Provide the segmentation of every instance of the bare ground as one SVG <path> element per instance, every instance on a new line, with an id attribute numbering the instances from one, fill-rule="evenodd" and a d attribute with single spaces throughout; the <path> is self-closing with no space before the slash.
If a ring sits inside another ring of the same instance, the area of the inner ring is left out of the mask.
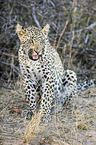
<path id="1" fill-rule="evenodd" d="M 44 123 L 40 122 L 39 121 L 40 116 L 37 115 L 37 116 L 33 118 L 34 119 L 30 121 L 26 120 L 26 117 L 24 117 L 26 113 L 26 103 L 24 100 L 24 93 L 20 87 L 18 87 L 13 90 L 11 90 L 3 88 L 0 90 L 0 106 L 1 110 L 0 117 L 1 122 L 0 131 L 0 144 L 7 145 L 59 145 L 95 145 L 96 143 L 96 87 L 93 87 L 84 91 L 80 91 L 77 96 L 73 98 L 73 99 L 68 105 L 63 107 L 61 111 L 56 115 L 57 114 L 52 114 L 52 121 L 48 123 Z M 17 109 L 22 113 L 20 114 L 16 112 L 12 111 L 12 109 Z"/>

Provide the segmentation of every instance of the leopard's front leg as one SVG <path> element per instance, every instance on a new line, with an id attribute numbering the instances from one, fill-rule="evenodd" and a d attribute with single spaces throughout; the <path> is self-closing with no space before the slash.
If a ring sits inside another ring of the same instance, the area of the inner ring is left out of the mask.
<path id="1" fill-rule="evenodd" d="M 54 84 L 53 80 L 49 81 L 46 81 L 44 85 L 43 92 L 41 99 L 40 110 L 41 115 L 42 113 L 42 120 L 45 122 L 47 122 L 51 120 L 51 118 L 50 114 L 52 106 L 51 107 L 52 103 L 54 94 Z"/>
<path id="2" fill-rule="evenodd" d="M 33 81 L 27 78 L 28 79 L 23 80 L 23 82 L 24 88 L 26 92 L 25 93 L 26 99 L 28 106 L 28 110 L 29 108 L 27 115 L 27 119 L 33 118 L 32 117 L 32 116 L 34 113 L 36 109 L 36 100 L 35 96 L 36 92 L 36 82 Z"/>

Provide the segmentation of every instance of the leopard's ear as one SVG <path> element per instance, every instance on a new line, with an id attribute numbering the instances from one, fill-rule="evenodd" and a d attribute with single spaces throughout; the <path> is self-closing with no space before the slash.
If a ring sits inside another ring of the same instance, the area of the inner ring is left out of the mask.
<path id="1" fill-rule="evenodd" d="M 17 24 L 16 29 L 16 33 L 17 33 L 20 40 L 22 41 L 22 38 L 25 36 L 26 32 L 21 28 L 23 27 L 19 25 L 19 24 Z"/>
<path id="2" fill-rule="evenodd" d="M 46 35 L 47 37 L 48 35 L 48 34 L 50 26 L 48 23 L 41 31 L 42 31 L 42 33 Z"/>

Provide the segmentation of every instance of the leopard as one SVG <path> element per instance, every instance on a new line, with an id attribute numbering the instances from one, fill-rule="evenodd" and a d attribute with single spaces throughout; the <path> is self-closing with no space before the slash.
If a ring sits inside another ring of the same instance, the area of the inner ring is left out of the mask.
<path id="1" fill-rule="evenodd" d="M 48 37 L 49 29 L 50 27 L 48 23 L 44 28 L 38 28 L 32 25 L 31 27 L 25 28 L 23 29 L 21 25 L 17 23 L 16 30 L 16 31 L 21 43 L 18 54 L 19 56 L 19 60 L 21 76 L 23 83 L 23 84 L 25 91 L 25 98 L 28 106 L 28 110 L 27 117 L 28 118 L 30 119 L 35 113 L 39 105 L 39 111 L 41 114 L 43 122 L 44 121 L 48 122 L 52 119 L 50 114 L 55 105 L 53 104 L 57 104 L 56 105 L 55 109 L 56 113 L 60 110 L 66 101 L 71 99 L 74 94 L 77 87 L 77 77 L 75 72 L 71 70 L 64 70 L 64 67 L 59 55 L 56 50 L 50 43 Z"/>

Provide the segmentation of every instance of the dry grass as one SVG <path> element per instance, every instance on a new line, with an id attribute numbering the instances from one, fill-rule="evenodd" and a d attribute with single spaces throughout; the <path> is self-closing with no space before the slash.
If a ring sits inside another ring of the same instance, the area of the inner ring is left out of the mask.
<path id="1" fill-rule="evenodd" d="M 94 15 L 95 9 L 95 0 L 89 1 L 62 1 L 50 1 L 54 4 L 47 3 L 48 7 L 42 3 L 37 2 L 36 5 L 29 0 L 29 4 L 27 1 L 14 2 L 5 0 L 1 2 L 2 6 L 2 13 L 1 17 L 3 21 L 2 20 L 1 46 L 2 46 L 1 51 L 1 86 L 5 81 L 4 86 L 5 87 L 11 88 L 9 89 L 2 88 L 0 91 L 0 99 L 1 105 L 0 119 L 1 123 L 0 130 L 0 144 L 9 145 L 42 145 L 40 144 L 49 145 L 96 145 L 96 87 L 93 87 L 84 91 L 78 91 L 78 95 L 75 97 L 73 99 L 68 106 L 64 106 L 61 111 L 56 115 L 52 114 L 52 121 L 48 123 L 44 123 L 40 122 L 41 114 L 35 114 L 31 121 L 26 120 L 26 111 L 27 113 L 26 103 L 24 100 L 25 96 L 21 85 L 13 85 L 9 82 L 16 79 L 19 73 L 18 64 L 18 58 L 17 54 L 19 46 L 19 43 L 15 31 L 15 26 L 19 21 L 22 26 L 36 25 L 36 18 L 41 26 L 43 26 L 48 22 L 51 26 L 51 30 L 49 35 L 51 44 L 57 49 L 61 49 L 62 51 L 61 55 L 65 68 L 71 68 L 76 71 L 79 77 L 86 78 L 87 73 L 87 77 L 96 77 L 95 73 L 96 69 L 95 56 L 95 50 L 96 46 L 95 39 L 95 34 L 96 24 L 93 28 L 92 25 L 96 20 Z M 14 109 L 14 108 L 18 109 L 23 113 L 19 114 L 15 112 L 11 113 L 10 109 Z M 35 20 L 33 16 L 32 18 L 32 12 L 34 5 L 35 5 L 36 14 Z M 85 75 L 84 77 L 83 71 Z"/>
<path id="2" fill-rule="evenodd" d="M 70 104 L 61 109 L 63 110 L 56 115 L 55 116 L 52 112 L 52 121 L 48 123 L 44 123 L 40 122 L 41 115 L 36 114 L 33 119 L 29 121 L 25 119 L 24 118 L 24 117 L 26 113 L 26 102 L 24 102 L 24 96 L 23 91 L 21 94 L 21 89 L 17 91 L 16 90 L 12 90 L 10 91 L 6 89 L 2 89 L 0 93 L 1 97 L 1 118 L 0 116 L 1 122 L 1 132 L 0 130 L 1 136 L 1 143 L 11 145 L 29 144 L 34 145 L 40 145 L 43 141 L 45 145 L 51 145 L 49 144 L 56 145 L 86 145 L 86 144 L 90 145 L 94 145 L 96 140 L 96 109 L 96 87 L 91 87 L 93 88 L 88 89 L 85 91 L 81 92 L 79 91 L 77 96 L 69 103 Z M 9 110 L 14 108 L 18 109 L 22 112 L 21 115 L 15 112 L 13 114 Z"/>
<path id="3" fill-rule="evenodd" d="M 33 118 L 32 117 L 31 122 L 30 120 L 26 126 L 26 128 L 24 134 L 24 138 L 23 142 L 27 142 L 33 139 L 31 139 L 33 135 L 33 138 L 35 138 L 38 131 L 39 134 L 39 129 L 38 129 L 41 119 L 40 121 L 41 117 L 41 115 L 42 114 L 38 113 L 36 114 L 35 114 Z M 41 131 L 40 130 L 40 132 L 41 132 Z"/>

